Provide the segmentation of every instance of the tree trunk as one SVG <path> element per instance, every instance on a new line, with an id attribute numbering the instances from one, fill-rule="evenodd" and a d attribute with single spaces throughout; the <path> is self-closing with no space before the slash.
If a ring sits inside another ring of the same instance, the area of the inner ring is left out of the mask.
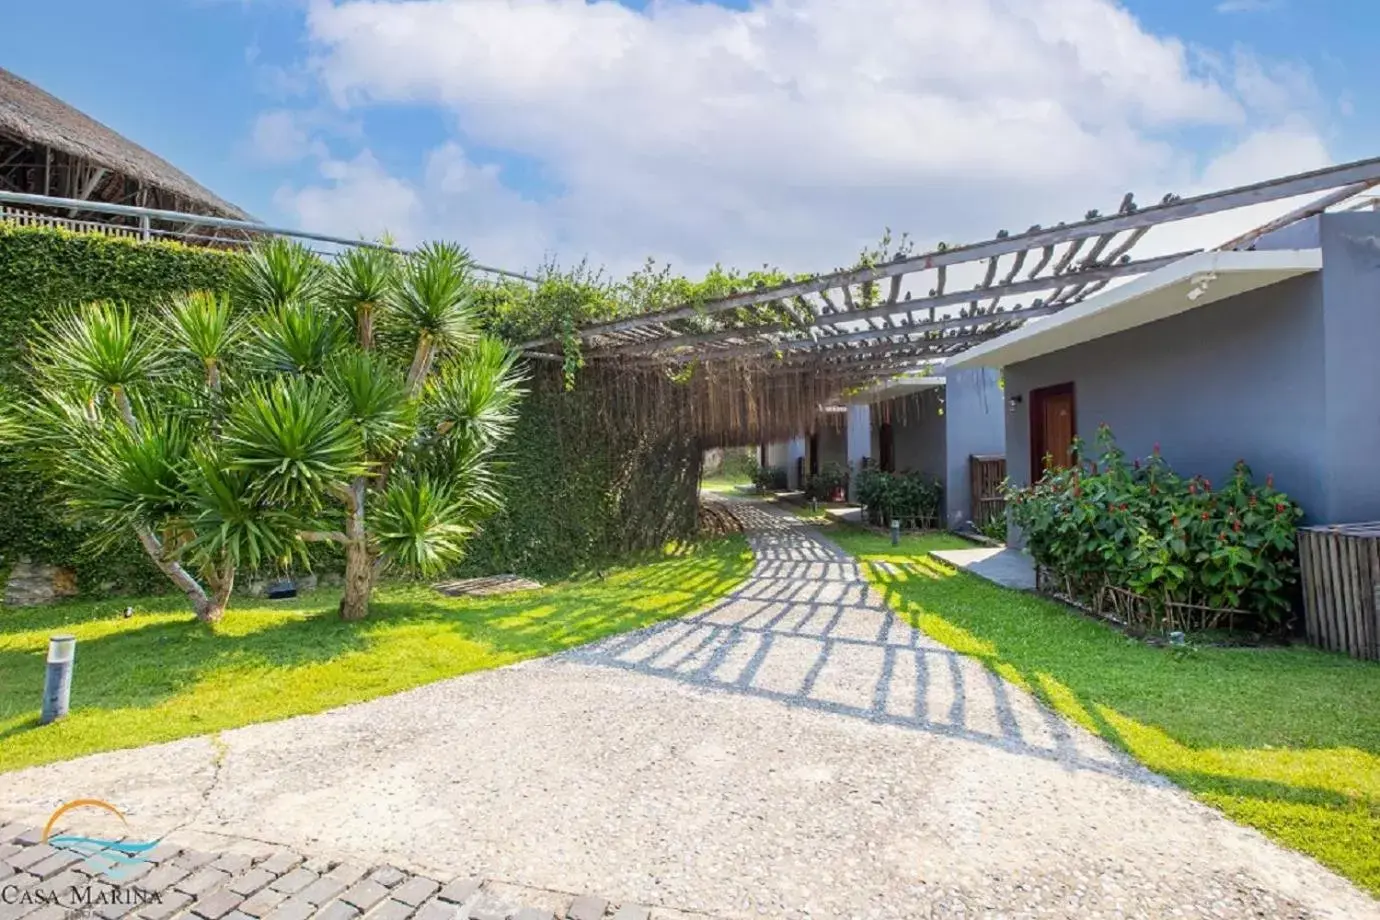
<path id="1" fill-rule="evenodd" d="M 346 546 L 346 569 L 344 577 L 344 590 L 339 608 L 339 615 L 342 620 L 353 621 L 361 620 L 367 617 L 373 581 L 374 568 L 372 560 L 365 544 L 352 542 Z"/>
<path id="2" fill-rule="evenodd" d="M 223 615 L 229 594 L 228 588 L 224 597 L 217 601 L 208 595 L 199 583 L 177 562 L 165 559 L 161 542 L 147 527 L 139 526 L 135 531 L 146 552 L 158 568 L 183 591 L 199 620 L 206 623 L 218 622 Z M 234 570 L 230 567 L 226 581 L 233 586 Z"/>
<path id="3" fill-rule="evenodd" d="M 346 553 L 346 566 L 344 590 L 339 608 L 339 614 L 342 620 L 352 621 L 364 619 L 367 615 L 370 597 L 372 590 L 374 569 L 365 530 L 364 517 L 366 482 L 363 477 L 357 477 L 351 483 L 348 496 L 345 535 L 348 541 L 345 545 Z"/>

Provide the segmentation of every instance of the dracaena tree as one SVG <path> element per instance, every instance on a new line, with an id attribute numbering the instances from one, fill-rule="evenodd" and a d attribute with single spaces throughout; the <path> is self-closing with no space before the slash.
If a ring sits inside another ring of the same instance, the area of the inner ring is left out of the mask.
<path id="1" fill-rule="evenodd" d="M 0 430 L 21 428 L 20 438 L 52 479 L 70 515 L 87 525 L 98 545 L 134 537 L 207 622 L 221 617 L 239 572 L 305 559 L 308 543 L 336 543 L 345 557 L 345 583 L 339 614 L 347 620 L 365 617 L 376 578 L 389 567 L 430 574 L 458 561 L 481 519 L 497 507 L 493 454 L 514 423 L 524 380 L 515 351 L 475 331 L 471 263 L 459 247 L 434 243 L 407 257 L 374 248 L 354 248 L 328 263 L 296 244 L 275 239 L 252 250 L 241 262 L 228 296 L 195 291 L 137 315 L 123 304 L 85 303 L 43 326 L 29 342 L 34 396 L 0 417 Z"/>

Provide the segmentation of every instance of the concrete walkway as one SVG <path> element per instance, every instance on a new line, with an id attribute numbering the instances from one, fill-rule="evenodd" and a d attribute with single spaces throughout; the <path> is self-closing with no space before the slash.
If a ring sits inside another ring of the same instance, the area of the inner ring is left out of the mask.
<path id="1" fill-rule="evenodd" d="M 958 568 L 1003 586 L 1018 590 L 1035 590 L 1036 584 L 1034 565 L 1030 557 L 1016 549 L 1007 547 L 976 547 L 968 549 L 935 551 L 933 556 Z"/>
<path id="2" fill-rule="evenodd" d="M 742 504 L 758 560 L 751 578 L 731 598 L 707 611 L 540 661 L 459 678 L 336 711 L 0 776 L 0 804 L 29 818 L 43 818 L 60 800 L 93 795 L 122 805 L 138 830 L 260 841 L 365 864 L 391 863 L 441 878 L 470 875 L 526 890 L 580 893 L 725 917 L 1064 917 L 1377 918 L 1380 905 L 1334 874 L 1232 823 L 1037 705 L 1030 697 L 898 621 L 861 579 L 857 564 L 800 520 L 763 504 Z"/>

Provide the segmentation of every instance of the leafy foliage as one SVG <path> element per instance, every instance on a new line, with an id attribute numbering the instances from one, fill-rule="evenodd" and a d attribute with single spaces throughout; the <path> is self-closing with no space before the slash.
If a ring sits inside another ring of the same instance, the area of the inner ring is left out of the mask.
<path id="1" fill-rule="evenodd" d="M 1201 476 L 1186 478 L 1174 472 L 1156 449 L 1150 458 L 1129 462 L 1105 424 L 1097 432 L 1098 457 L 1067 469 L 1049 471 L 1031 488 L 1009 490 L 1012 523 L 1022 529 L 1027 547 L 1037 563 L 1061 574 L 1077 594 L 1093 599 L 1107 585 L 1128 590 L 1161 609 L 1168 604 L 1186 604 L 1251 612 L 1270 625 L 1284 622 L 1291 608 L 1293 588 L 1299 578 L 1294 535 L 1302 510 L 1267 477 L 1264 485 L 1256 484 L 1245 460 L 1237 462 L 1231 479 L 1219 490 Z"/>
<path id="2" fill-rule="evenodd" d="M 103 542 L 130 531 L 206 620 L 220 618 L 238 567 L 305 557 L 306 542 L 339 543 L 346 555 L 346 589 L 340 612 L 349 619 L 365 615 L 375 574 L 390 562 L 429 574 L 457 561 L 482 515 L 497 505 L 486 463 L 510 425 L 524 378 L 507 346 L 468 335 L 468 258 L 459 248 L 435 244 L 404 260 L 364 264 L 358 258 L 325 266 L 301 246 L 274 241 L 256 247 L 237 267 L 232 285 L 246 300 L 236 321 L 222 296 L 192 293 L 175 299 L 159 320 L 137 322 L 127 308 L 107 303 L 88 304 L 58 317 L 53 331 L 41 331 L 32 342 L 36 399 L 24 416 L 35 433 L 31 450 L 42 468 L 52 470 L 65 505 L 76 518 L 97 527 Z M 416 349 L 405 381 L 401 361 L 371 350 L 373 322 L 391 326 L 398 341 L 412 334 Z M 167 373 L 180 352 L 198 357 L 205 372 L 189 376 Z M 341 299 L 351 291 L 384 298 L 348 308 Z M 240 321 L 254 347 L 230 353 Z M 377 502 L 385 529 L 372 531 L 370 510 Z M 367 309 L 371 316 L 352 331 L 343 315 L 358 317 Z M 381 279 L 363 270 L 398 269 Z"/>
<path id="3" fill-rule="evenodd" d="M 902 526 L 929 530 L 937 527 L 942 519 L 943 484 L 934 477 L 918 472 L 893 473 L 868 465 L 858 472 L 857 497 L 869 522 L 878 526 L 889 526 L 892 520 L 900 521 Z"/>

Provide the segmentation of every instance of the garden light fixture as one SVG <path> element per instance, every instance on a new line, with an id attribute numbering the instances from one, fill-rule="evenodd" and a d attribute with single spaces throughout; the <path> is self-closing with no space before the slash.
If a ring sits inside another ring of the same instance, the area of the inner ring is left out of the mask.
<path id="1" fill-rule="evenodd" d="M 51 635 L 48 651 L 40 724 L 48 724 L 67 714 L 69 707 L 71 681 L 75 652 L 75 636 L 69 634 Z"/>

